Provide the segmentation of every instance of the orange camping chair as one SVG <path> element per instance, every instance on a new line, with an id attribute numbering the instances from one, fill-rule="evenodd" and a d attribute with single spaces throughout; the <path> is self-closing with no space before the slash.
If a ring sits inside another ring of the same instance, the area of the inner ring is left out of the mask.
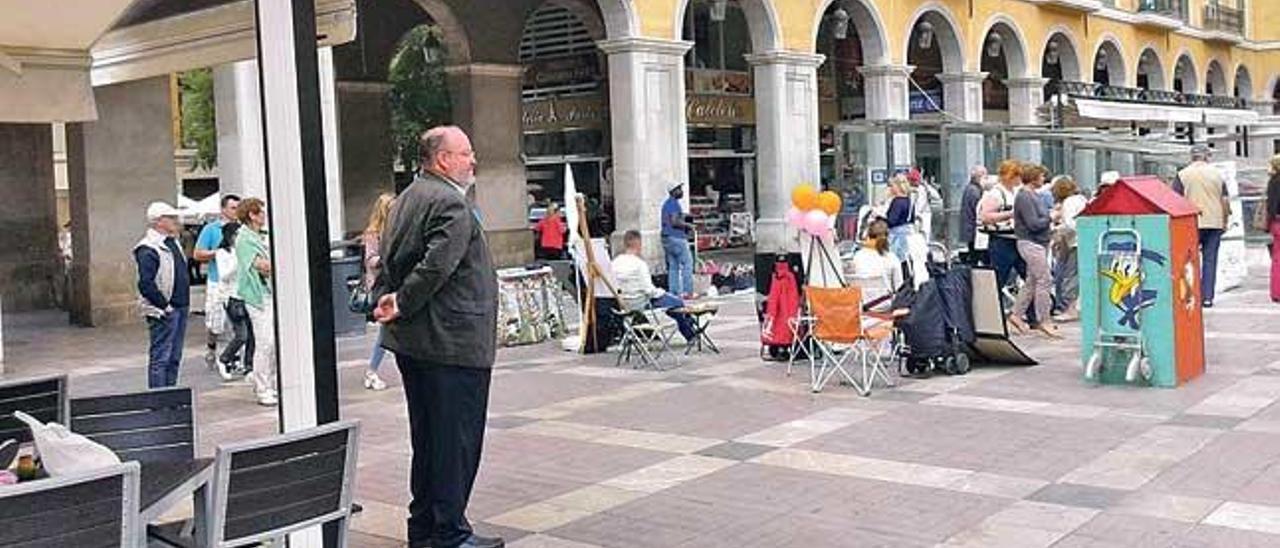
<path id="1" fill-rule="evenodd" d="M 862 395 L 869 395 L 876 377 L 881 378 L 887 386 L 893 386 L 884 365 L 881 355 L 874 349 L 893 337 L 893 324 L 890 320 L 871 326 L 863 326 L 862 289 L 856 286 L 837 288 L 830 288 L 807 286 L 805 292 L 811 315 L 815 318 L 812 339 L 820 354 L 819 369 L 813 377 L 812 392 L 820 392 L 830 378 L 838 373 Z M 848 361 L 856 355 L 861 365 L 861 378 L 856 380 L 846 367 Z"/>

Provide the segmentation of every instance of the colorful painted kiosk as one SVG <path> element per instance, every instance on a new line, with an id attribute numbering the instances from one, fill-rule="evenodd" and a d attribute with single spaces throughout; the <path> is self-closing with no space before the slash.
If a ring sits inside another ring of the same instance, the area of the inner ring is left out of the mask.
<path id="1" fill-rule="evenodd" d="M 1077 219 L 1082 349 L 1086 380 L 1106 384 L 1134 384 L 1144 386 L 1175 387 L 1204 373 L 1204 355 L 1197 220 L 1198 209 L 1155 177 L 1143 176 L 1122 179 L 1091 202 Z"/>

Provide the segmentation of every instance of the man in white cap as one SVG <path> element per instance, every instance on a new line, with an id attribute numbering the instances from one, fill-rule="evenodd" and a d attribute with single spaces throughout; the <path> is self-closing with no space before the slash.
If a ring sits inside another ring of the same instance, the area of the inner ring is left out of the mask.
<path id="1" fill-rule="evenodd" d="M 172 386 L 177 383 L 185 335 L 190 291 L 189 272 L 184 254 L 176 239 L 179 229 L 178 210 L 165 202 L 152 202 L 147 209 L 148 230 L 133 250 L 138 272 L 139 308 L 147 323 L 149 331 L 148 387 L 153 388 Z"/>
<path id="2" fill-rule="evenodd" d="M 1202 144 L 1196 144 L 1190 150 L 1191 163 L 1179 172 L 1172 185 L 1174 190 L 1184 195 L 1199 211 L 1198 222 L 1201 257 L 1201 275 L 1202 307 L 1207 308 L 1213 307 L 1216 285 L 1217 257 L 1222 236 L 1228 224 L 1230 212 L 1229 193 L 1224 177 L 1218 169 L 1207 163 L 1211 157 L 1211 148 Z"/>
<path id="3" fill-rule="evenodd" d="M 666 261 L 669 293 L 688 299 L 694 298 L 692 275 L 692 258 L 688 243 L 688 230 L 693 227 L 686 220 L 686 215 L 680 201 L 684 195 L 683 184 L 676 180 L 668 184 L 668 197 L 662 206 L 661 215 L 661 237 Z"/>

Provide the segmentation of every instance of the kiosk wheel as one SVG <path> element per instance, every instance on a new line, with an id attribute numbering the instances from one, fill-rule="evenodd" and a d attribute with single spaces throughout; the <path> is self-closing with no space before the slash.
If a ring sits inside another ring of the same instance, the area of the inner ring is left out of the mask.
<path id="1" fill-rule="evenodd" d="M 1097 377 L 1101 368 L 1102 356 L 1100 350 L 1095 350 L 1087 362 L 1085 369 L 1085 379 L 1093 379 Z"/>

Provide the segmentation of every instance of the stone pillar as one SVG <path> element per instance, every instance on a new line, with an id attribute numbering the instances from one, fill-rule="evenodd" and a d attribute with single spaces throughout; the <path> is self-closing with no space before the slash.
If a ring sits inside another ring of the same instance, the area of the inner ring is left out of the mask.
<path id="1" fill-rule="evenodd" d="M 867 65 L 859 69 L 864 77 L 864 90 L 866 102 L 867 120 L 909 120 L 909 76 L 915 67 L 908 65 Z M 887 165 L 887 143 L 884 135 L 876 134 L 868 135 L 868 166 L 873 170 L 886 168 L 891 175 L 894 167 L 909 166 L 914 162 L 911 135 L 896 132 L 893 137 L 893 165 Z M 874 184 L 867 198 L 868 204 L 877 204 L 887 196 L 885 184 Z"/>
<path id="2" fill-rule="evenodd" d="M 265 198 L 265 168 L 257 62 L 249 60 L 217 66 L 213 68 L 216 121 L 218 140 L 218 170 L 220 175 L 219 186 L 221 191 L 247 197 Z"/>
<path id="3" fill-rule="evenodd" d="M 1097 163 L 1097 153 L 1096 149 L 1078 148 L 1073 149 L 1073 167 L 1072 172 L 1078 185 L 1083 188 L 1093 191 L 1097 188 L 1099 171 Z"/>
<path id="4" fill-rule="evenodd" d="M 526 198 L 526 174 L 521 154 L 522 140 L 521 65 L 473 63 L 446 67 L 452 101 L 454 121 L 468 133 L 478 158 L 477 181 L 474 191 L 475 201 L 481 211 L 490 249 L 497 266 L 512 266 L 527 263 L 533 259 L 533 239 L 527 223 Z"/>
<path id="5" fill-rule="evenodd" d="M 151 201 L 161 200 L 174 204 L 177 196 L 169 76 L 161 76 L 99 87 L 94 90 L 99 117 L 95 121 L 67 125 L 68 177 L 71 203 L 73 255 L 70 308 L 72 323 L 95 326 L 124 323 L 136 318 L 136 268 L 131 251 L 146 229 L 145 210 Z"/>
<path id="6" fill-rule="evenodd" d="M 816 69 L 825 58 L 821 55 L 781 51 L 746 56 L 754 68 L 756 101 L 757 153 L 759 179 L 755 198 L 760 216 L 756 222 L 756 253 L 772 254 L 796 251 L 794 230 L 789 230 L 785 222 L 785 215 L 790 203 L 790 191 L 801 183 L 820 184 L 818 103 L 816 85 Z"/>
<path id="7" fill-rule="evenodd" d="M 218 149 L 219 191 L 246 197 L 266 198 L 266 166 L 264 156 L 263 129 L 257 63 L 255 59 L 217 66 L 213 68 Z M 338 116 L 332 56 L 332 48 L 324 47 L 317 50 L 320 85 L 322 119 L 328 193 L 329 231 L 331 240 L 340 240 L 345 230 L 339 143 Z"/>
<path id="8" fill-rule="evenodd" d="M 946 144 L 948 160 L 944 184 L 949 185 L 949 192 L 944 194 L 949 200 L 946 207 L 953 208 L 958 207 L 959 200 L 968 181 L 970 169 L 976 165 L 986 165 L 985 156 L 985 139 L 982 134 L 970 133 L 949 134 Z M 988 74 L 984 72 L 969 72 L 965 73 L 944 73 L 937 76 L 944 86 L 945 109 L 948 113 L 963 121 L 977 123 L 983 121 L 982 85 Z M 994 173 L 996 166 L 987 166 L 990 171 Z"/>
<path id="9" fill-rule="evenodd" d="M 344 231 L 350 232 L 363 230 L 370 208 L 380 193 L 394 191 L 393 151 L 388 94 L 391 86 L 385 82 L 341 81 L 335 82 L 335 91 L 337 127 L 341 129 L 338 139 L 338 167 L 326 165 L 326 173 L 333 171 L 339 173 L 342 187 L 342 209 L 345 213 Z"/>
<path id="10" fill-rule="evenodd" d="M 1249 146 L 1250 157 L 1260 159 L 1266 161 L 1278 152 L 1275 146 L 1275 139 L 1272 137 L 1254 137 L 1250 135 Z M 1250 100 L 1247 105 L 1262 117 L 1273 117 L 1274 100 Z M 1250 129 L 1251 134 L 1255 131 L 1255 127 Z"/>
<path id="11" fill-rule="evenodd" d="M 1044 103 L 1043 89 L 1048 80 L 1042 77 L 1009 79 L 1005 81 L 1009 94 L 1009 106 L 1010 126 L 1025 126 L 1038 125 L 1037 109 Z M 1040 163 L 1042 154 L 1041 145 L 1039 140 L 1019 139 L 1010 142 L 1010 153 L 1013 158 L 1029 162 Z"/>
<path id="12" fill-rule="evenodd" d="M 599 46 L 608 56 L 610 107 L 614 181 L 615 233 L 611 236 L 615 245 L 620 243 L 622 234 L 628 230 L 639 230 L 644 238 L 644 256 L 652 264 L 661 264 L 663 256 L 660 238 L 660 208 L 667 195 L 666 185 L 674 180 L 688 185 L 688 157 L 683 54 L 693 45 L 687 42 L 635 37 L 600 42 Z"/>
<path id="13" fill-rule="evenodd" d="M 53 308 L 54 278 L 62 275 L 57 239 L 58 229 L 56 211 L 52 126 L 48 124 L 0 124 L 0 187 L 5 198 L 0 201 L 0 306 L 7 312 Z"/>

